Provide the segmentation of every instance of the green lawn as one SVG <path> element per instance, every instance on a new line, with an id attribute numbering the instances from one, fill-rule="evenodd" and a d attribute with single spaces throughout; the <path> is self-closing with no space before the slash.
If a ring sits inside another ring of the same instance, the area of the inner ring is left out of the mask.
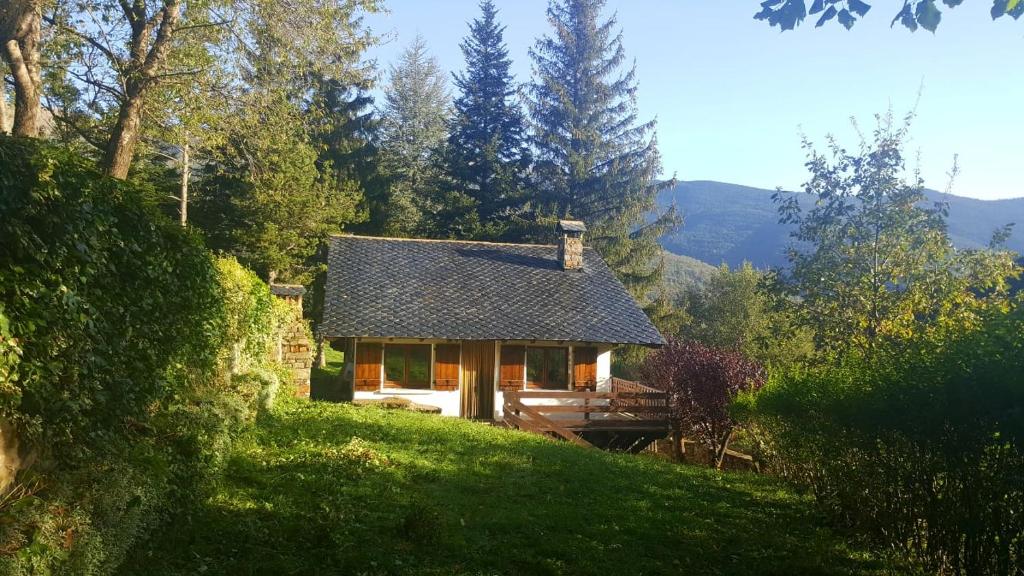
<path id="1" fill-rule="evenodd" d="M 340 376 L 343 365 L 344 357 L 343 353 L 325 345 L 324 349 L 325 365 L 322 369 L 315 367 L 311 369 L 311 396 L 314 400 L 343 401 L 350 401 L 352 397 L 351 387 L 343 385 Z"/>
<path id="2" fill-rule="evenodd" d="M 137 549 L 122 574 L 391 574 L 628 575 L 659 574 L 890 574 L 886 564 L 850 547 L 820 524 L 808 502 L 771 479 L 751 474 L 730 474 L 672 464 L 650 457 L 606 453 L 463 420 L 381 409 L 287 399 L 236 445 L 221 484 L 209 498 L 193 504 Z"/>

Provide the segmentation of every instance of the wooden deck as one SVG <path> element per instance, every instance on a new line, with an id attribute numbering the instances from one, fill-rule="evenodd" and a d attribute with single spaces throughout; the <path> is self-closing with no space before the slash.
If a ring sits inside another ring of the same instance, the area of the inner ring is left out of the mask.
<path id="1" fill-rule="evenodd" d="M 631 381 L 612 378 L 605 384 L 606 391 L 556 391 L 538 390 L 505 392 L 503 409 L 505 422 L 519 429 L 569 441 L 582 446 L 634 452 L 638 452 L 655 440 L 665 437 L 669 431 L 667 394 Z"/>

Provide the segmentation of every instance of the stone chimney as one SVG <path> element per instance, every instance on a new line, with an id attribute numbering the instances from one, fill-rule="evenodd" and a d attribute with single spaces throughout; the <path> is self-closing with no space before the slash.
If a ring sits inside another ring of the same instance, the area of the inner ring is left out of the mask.
<path id="1" fill-rule="evenodd" d="M 567 270 L 583 270 L 583 244 L 582 235 L 587 230 L 583 222 L 574 220 L 560 220 L 556 229 L 559 233 L 558 256 L 562 269 Z"/>

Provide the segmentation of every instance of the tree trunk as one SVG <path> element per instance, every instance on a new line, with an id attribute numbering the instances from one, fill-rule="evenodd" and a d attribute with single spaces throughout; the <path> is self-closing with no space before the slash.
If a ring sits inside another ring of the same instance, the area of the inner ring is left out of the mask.
<path id="1" fill-rule="evenodd" d="M 730 428 L 715 451 L 714 458 L 714 466 L 716 470 L 720 470 L 724 461 L 733 432 L 733 428 Z"/>
<path id="2" fill-rule="evenodd" d="M 136 7 L 127 10 L 132 32 L 130 51 L 132 57 L 125 85 L 125 98 L 121 105 L 117 121 L 112 130 L 101 164 L 107 174 L 118 179 L 126 178 L 132 163 L 135 149 L 139 140 L 145 99 L 150 89 L 160 81 L 177 26 L 180 13 L 180 0 L 165 0 L 163 8 L 151 18 L 146 17 L 143 3 L 136 3 Z M 147 51 L 146 47 L 156 21 L 158 25 L 155 37 Z"/>
<path id="3" fill-rule="evenodd" d="M 316 352 L 315 354 L 313 366 L 319 369 L 323 369 L 326 365 L 325 342 L 324 338 L 318 334 L 315 339 Z"/>
<path id="4" fill-rule="evenodd" d="M 190 157 L 189 152 L 190 148 L 186 137 L 181 152 L 181 163 L 180 202 L 180 223 L 183 228 L 187 225 L 188 211 L 188 191 L 190 175 Z"/>
<path id="5" fill-rule="evenodd" d="M 0 134 L 7 134 L 9 130 L 7 123 L 7 110 L 6 93 L 4 83 L 1 79 L 0 82 Z"/>
<path id="6" fill-rule="evenodd" d="M 37 0 L 11 0 L 0 3 L 0 43 L 2 43 L 2 55 L 10 70 L 15 86 L 15 113 L 11 131 L 14 136 L 37 137 L 39 133 L 41 83 L 39 56 L 39 44 L 41 32 L 41 3 Z"/>
<path id="7" fill-rule="evenodd" d="M 131 165 L 141 126 L 143 107 L 143 91 L 137 88 L 130 91 L 127 99 L 121 107 L 117 121 L 114 126 L 104 154 L 102 164 L 106 173 L 115 178 L 122 179 L 126 178 Z"/>
<path id="8" fill-rule="evenodd" d="M 672 450 L 672 457 L 675 462 L 683 462 L 685 458 L 685 450 L 684 437 L 681 430 L 673 430 L 670 441 Z"/>

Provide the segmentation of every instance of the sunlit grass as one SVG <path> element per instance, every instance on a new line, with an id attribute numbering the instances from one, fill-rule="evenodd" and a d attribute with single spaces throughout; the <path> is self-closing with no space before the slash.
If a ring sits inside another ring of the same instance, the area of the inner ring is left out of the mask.
<path id="1" fill-rule="evenodd" d="M 224 480 L 209 497 L 188 507 L 137 552 L 125 569 L 126 574 L 774 574 L 889 574 L 886 564 L 849 547 L 820 524 L 806 500 L 769 478 L 679 466 L 650 457 L 605 453 L 457 419 L 364 407 L 287 400 L 235 446 Z"/>

